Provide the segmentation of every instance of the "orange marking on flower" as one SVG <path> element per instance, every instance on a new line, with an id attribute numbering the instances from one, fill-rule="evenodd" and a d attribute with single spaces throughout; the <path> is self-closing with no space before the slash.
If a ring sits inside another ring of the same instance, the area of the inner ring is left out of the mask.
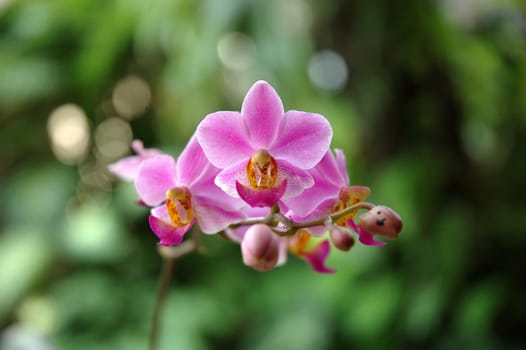
<path id="1" fill-rule="evenodd" d="M 289 250 L 293 253 L 301 257 L 302 256 L 306 253 L 306 249 L 308 245 L 312 238 L 312 236 L 308 231 L 304 230 L 301 230 L 296 233 L 296 235 L 290 240 L 289 245 Z"/>
<path id="2" fill-rule="evenodd" d="M 191 202 L 191 198 L 190 191 L 185 187 L 176 187 L 171 189 L 166 192 L 166 205 L 168 213 L 171 219 L 174 226 L 179 227 L 187 225 L 192 221 L 194 217 Z"/>
<path id="3" fill-rule="evenodd" d="M 265 150 L 260 150 L 254 153 L 248 162 L 246 171 L 248 180 L 252 188 L 257 190 L 262 189 L 266 189 L 274 186 L 277 180 L 278 172 L 277 161 Z"/>
<path id="4" fill-rule="evenodd" d="M 338 203 L 335 205 L 334 212 L 337 212 L 349 207 L 366 199 L 369 195 L 371 191 L 368 187 L 362 186 L 352 186 L 346 187 L 341 189 Z M 341 218 L 335 222 L 336 225 L 341 226 L 348 227 L 348 221 L 353 219 L 357 212 L 357 209 L 350 212 L 350 213 Z"/>

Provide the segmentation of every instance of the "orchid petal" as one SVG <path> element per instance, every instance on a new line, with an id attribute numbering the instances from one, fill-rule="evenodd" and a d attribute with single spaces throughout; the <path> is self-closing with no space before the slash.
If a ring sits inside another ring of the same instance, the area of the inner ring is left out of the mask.
<path id="1" fill-rule="evenodd" d="M 223 191 L 230 196 L 236 198 L 240 198 L 236 186 L 236 182 L 242 183 L 241 184 L 249 187 L 249 182 L 247 177 L 246 170 L 248 159 L 242 159 L 242 160 L 229 167 L 225 169 L 221 170 L 215 178 L 215 184 Z"/>
<path id="2" fill-rule="evenodd" d="M 142 141 L 138 140 L 134 140 L 131 145 L 132 150 L 136 153 L 136 155 L 127 157 L 120 160 L 108 166 L 108 170 L 114 175 L 119 178 L 126 181 L 132 181 L 135 179 L 138 170 L 143 161 L 154 156 L 162 154 L 161 150 L 150 148 L 144 148 Z"/>
<path id="3" fill-rule="evenodd" d="M 141 199 L 147 204 L 151 206 L 156 205 L 165 200 L 167 190 L 175 186 L 174 178 L 176 165 L 174 160 L 171 156 L 165 155 L 159 155 L 144 161 L 140 167 L 135 182 L 135 187 Z"/>
<path id="4" fill-rule="evenodd" d="M 149 217 L 149 221 L 150 227 L 160 240 L 159 244 L 165 246 L 170 246 L 179 244 L 183 239 L 185 233 L 189 231 L 189 230 L 195 221 L 194 219 L 190 224 L 180 227 L 176 227 L 165 221 L 164 220 L 153 215 L 153 210 L 151 215 Z"/>
<path id="5" fill-rule="evenodd" d="M 240 114 L 236 112 L 226 112 L 222 111 L 209 114 L 200 124 L 197 129 L 196 134 L 198 140 L 208 160 L 215 166 L 222 169 L 228 167 L 234 163 L 238 162 L 240 159 L 247 158 L 253 153 L 254 149 L 250 146 L 246 127 Z"/>
<path id="6" fill-rule="evenodd" d="M 384 242 L 379 241 L 375 240 L 373 234 L 362 229 L 355 224 L 353 220 L 349 220 L 348 222 L 349 226 L 353 230 L 359 235 L 359 239 L 362 244 L 369 246 L 383 246 L 387 244 Z"/>
<path id="7" fill-rule="evenodd" d="M 349 184 L 349 178 L 347 170 L 346 162 L 344 152 L 340 149 L 335 149 L 336 157 L 336 161 L 337 165 L 338 173 L 340 176 L 340 181 L 342 182 L 342 186 L 348 186 Z"/>
<path id="8" fill-rule="evenodd" d="M 177 160 L 177 164 L 176 181 L 179 186 L 189 186 L 198 179 L 209 166 L 209 162 L 195 136 L 194 135 L 181 153 Z"/>
<path id="9" fill-rule="evenodd" d="M 254 190 L 249 187 L 245 186 L 240 183 L 236 181 L 236 188 L 239 195 L 246 203 L 253 207 L 270 207 L 277 203 L 282 196 L 285 192 L 287 185 L 287 180 L 285 180 L 279 184 L 279 185 L 265 189 Z"/>
<path id="10" fill-rule="evenodd" d="M 314 181 L 311 175 L 306 171 L 300 168 L 294 166 L 286 161 L 282 159 L 275 159 L 278 166 L 278 177 L 277 182 L 285 180 L 287 181 L 287 187 L 286 191 L 283 196 L 283 198 L 290 198 L 295 197 L 302 193 L 306 189 L 311 187 L 314 185 Z"/>
<path id="11" fill-rule="evenodd" d="M 143 142 L 137 139 L 132 141 L 131 146 L 132 150 L 139 156 L 144 158 L 153 157 L 153 156 L 163 154 L 163 152 L 158 149 L 152 148 L 144 148 Z"/>
<path id="12" fill-rule="evenodd" d="M 228 210 L 222 206 L 223 202 L 216 201 L 212 198 L 208 198 L 203 196 L 194 196 L 192 200 L 195 215 L 200 228 L 205 233 L 212 234 L 223 230 L 233 223 L 240 221 L 245 218 L 239 210 Z M 224 194 L 225 200 L 230 198 Z"/>
<path id="13" fill-rule="evenodd" d="M 318 114 L 296 111 L 289 111 L 284 114 L 280 128 L 280 132 L 269 151 L 276 158 L 281 158 L 285 159 L 293 165 L 302 169 L 309 169 L 315 166 L 322 158 L 329 148 L 330 143 L 332 136 L 332 130 L 328 121 L 322 116 Z"/>
<path id="14" fill-rule="evenodd" d="M 373 234 L 370 233 L 366 231 L 362 231 L 360 235 L 359 233 L 359 241 L 363 244 L 369 246 L 383 246 L 387 244 L 387 243 L 375 240 Z"/>
<path id="15" fill-rule="evenodd" d="M 314 178 L 314 185 L 306 189 L 300 194 L 294 197 L 281 199 L 289 209 L 293 211 L 299 217 L 303 218 L 315 211 L 319 211 L 329 205 L 325 202 L 330 202 L 330 206 L 329 211 L 335 203 L 339 194 L 340 188 L 332 183 L 320 178 Z M 326 203 L 323 208 L 319 207 L 322 203 Z M 329 213 L 324 210 L 325 215 Z"/>
<path id="16" fill-rule="evenodd" d="M 257 81 L 250 89 L 247 93 L 243 102 L 241 110 L 241 114 L 249 131 L 251 143 L 255 148 L 268 148 L 275 138 L 277 133 L 280 121 L 284 113 L 284 111 L 281 99 L 271 85 L 264 81 Z"/>
<path id="17" fill-rule="evenodd" d="M 133 181 L 137 174 L 139 168 L 144 159 L 138 156 L 131 156 L 121 159 L 113 164 L 108 165 L 108 169 L 112 174 L 121 179 L 127 181 Z"/>
<path id="18" fill-rule="evenodd" d="M 314 271 L 327 274 L 336 272 L 335 270 L 327 267 L 325 265 L 326 260 L 330 252 L 330 244 L 328 240 L 324 240 L 315 246 L 311 251 L 305 252 L 303 256 L 307 262 L 311 265 Z"/>

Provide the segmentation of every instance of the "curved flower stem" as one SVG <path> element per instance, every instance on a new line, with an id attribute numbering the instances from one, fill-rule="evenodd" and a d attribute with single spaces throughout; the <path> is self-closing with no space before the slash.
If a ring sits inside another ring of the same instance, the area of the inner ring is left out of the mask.
<path id="1" fill-rule="evenodd" d="M 371 203 L 367 202 L 359 202 L 357 203 L 329 216 L 331 220 L 332 221 L 336 221 L 341 218 L 349 214 L 353 211 L 359 209 L 364 209 L 371 210 L 375 205 Z"/>
<path id="2" fill-rule="evenodd" d="M 190 239 L 177 246 L 159 246 L 158 250 L 163 260 L 163 263 L 159 280 L 159 285 L 157 297 L 152 318 L 149 343 L 149 350 L 156 350 L 158 347 L 159 338 L 161 326 L 161 318 L 165 300 L 170 288 L 174 268 L 176 260 L 185 255 L 199 250 L 200 230 L 194 230 Z"/>
<path id="3" fill-rule="evenodd" d="M 175 263 L 176 258 L 167 257 L 163 257 L 163 263 L 159 281 L 159 287 L 155 306 L 152 319 L 149 343 L 149 350 L 156 350 L 158 347 L 159 336 L 160 326 L 160 319 L 165 300 L 168 293 L 169 287 L 171 283 L 172 275 Z"/>

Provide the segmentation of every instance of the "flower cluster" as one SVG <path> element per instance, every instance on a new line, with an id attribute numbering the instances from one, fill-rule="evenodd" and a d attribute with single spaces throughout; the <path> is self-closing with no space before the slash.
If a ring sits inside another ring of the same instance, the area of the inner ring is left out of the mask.
<path id="1" fill-rule="evenodd" d="M 197 224 L 202 232 L 209 234 L 219 233 L 223 236 L 240 243 L 244 263 L 259 271 L 266 271 L 284 263 L 289 252 L 308 262 L 315 271 L 322 273 L 335 272 L 324 264 L 332 246 L 346 252 L 355 243 L 351 231 L 357 233 L 360 243 L 367 245 L 385 245 L 375 239 L 375 235 L 395 239 L 402 229 L 402 220 L 392 209 L 363 202 L 370 193 L 369 188 L 362 186 L 350 186 L 343 151 L 336 149 L 333 153 L 330 149 L 332 129 L 329 123 L 322 115 L 292 110 L 285 112 L 280 97 L 268 82 L 258 81 L 250 88 L 242 104 L 241 112 L 221 111 L 207 115 L 177 159 L 158 150 L 144 149 L 138 140 L 132 145 L 137 155 L 125 158 L 111 165 L 108 170 L 120 178 L 133 181 L 142 204 L 151 207 L 149 225 L 160 240 L 159 244 L 167 246 L 178 245 L 193 225 Z M 355 222 L 355 215 L 360 208 L 369 210 Z M 330 239 L 323 238 L 327 232 Z"/>

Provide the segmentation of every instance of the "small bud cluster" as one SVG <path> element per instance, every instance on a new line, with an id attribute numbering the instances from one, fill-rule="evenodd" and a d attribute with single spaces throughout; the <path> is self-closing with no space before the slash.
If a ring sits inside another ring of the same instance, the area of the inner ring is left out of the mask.
<path id="1" fill-rule="evenodd" d="M 138 140 L 134 144 L 135 156 L 127 157 L 109 166 L 109 170 L 119 178 L 134 181 L 140 203 L 151 208 L 149 224 L 163 246 L 173 246 L 182 243 L 186 234 L 196 223 L 204 234 L 219 234 L 240 243 L 243 262 L 256 270 L 267 271 L 285 262 L 287 251 L 308 262 L 315 271 L 322 273 L 335 272 L 325 265 L 331 247 L 347 252 L 355 244 L 354 231 L 363 245 L 385 245 L 374 239 L 375 235 L 391 239 L 397 238 L 402 228 L 401 217 L 388 207 L 374 205 L 363 201 L 370 193 L 369 188 L 362 186 L 350 186 L 343 152 L 339 150 L 331 151 L 332 127 L 322 115 L 294 110 L 285 112 L 280 98 L 269 83 L 260 80 L 254 84 L 246 95 L 240 112 L 221 111 L 207 115 L 177 159 L 158 150 L 144 149 Z M 355 223 L 355 216 L 360 209 L 368 209 Z M 329 239 L 323 238 L 328 233 Z"/>

